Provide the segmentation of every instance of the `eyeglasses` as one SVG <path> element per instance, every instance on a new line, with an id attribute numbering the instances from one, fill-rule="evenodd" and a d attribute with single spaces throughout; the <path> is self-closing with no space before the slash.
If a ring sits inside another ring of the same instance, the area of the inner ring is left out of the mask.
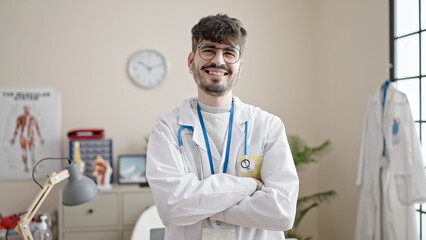
<path id="1" fill-rule="evenodd" d="M 219 48 L 211 44 L 204 44 L 200 46 L 198 46 L 199 52 L 200 57 L 205 60 L 209 60 L 213 59 L 216 55 L 216 54 L 219 49 L 222 50 L 222 55 L 225 61 L 230 64 L 234 64 L 235 63 L 240 59 L 241 55 L 240 50 L 234 47 L 231 47 Z"/>

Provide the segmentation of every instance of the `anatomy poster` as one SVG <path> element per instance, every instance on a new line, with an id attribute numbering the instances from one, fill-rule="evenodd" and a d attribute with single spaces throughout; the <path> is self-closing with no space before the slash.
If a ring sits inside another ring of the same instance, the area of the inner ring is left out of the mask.
<path id="1" fill-rule="evenodd" d="M 61 152 L 61 95 L 59 89 L 47 88 L 17 89 L 12 89 L 0 88 L 0 107 L 1 111 L 0 118 L 0 181 L 25 180 L 31 180 L 33 169 L 36 163 L 43 158 L 54 157 L 58 158 L 62 157 Z M 59 160 L 46 160 L 37 165 L 34 175 L 37 179 L 46 179 L 46 176 L 53 171 L 59 172 L 63 163 Z"/>

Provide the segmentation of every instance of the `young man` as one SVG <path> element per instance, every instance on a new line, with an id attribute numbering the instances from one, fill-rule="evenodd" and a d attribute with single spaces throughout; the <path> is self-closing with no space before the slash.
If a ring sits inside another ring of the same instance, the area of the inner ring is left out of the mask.
<path id="1" fill-rule="evenodd" d="M 292 228 L 295 215 L 298 190 L 298 178 L 287 140 L 284 125 L 279 118 L 258 108 L 244 103 L 231 94 L 240 75 L 243 65 L 241 57 L 245 43 L 246 31 L 239 20 L 218 14 L 201 19 L 192 29 L 192 49 L 188 58 L 188 66 L 198 87 L 198 98 L 187 99 L 182 106 L 160 116 L 150 136 L 148 147 L 147 176 L 160 217 L 166 227 L 164 239 L 183 240 L 212 239 L 267 240 L 284 239 L 283 231 Z"/>

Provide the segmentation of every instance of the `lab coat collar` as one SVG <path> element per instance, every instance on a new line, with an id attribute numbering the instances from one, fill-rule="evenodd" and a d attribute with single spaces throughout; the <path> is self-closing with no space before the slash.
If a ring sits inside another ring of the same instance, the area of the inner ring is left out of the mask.
<path id="1" fill-rule="evenodd" d="M 195 115 L 193 110 L 191 106 L 191 102 L 196 101 L 199 99 L 197 98 L 191 98 L 184 100 L 184 101 L 182 105 L 179 109 L 179 125 L 182 126 L 189 126 L 193 127 L 193 140 L 199 147 L 205 151 L 207 151 L 204 141 L 204 138 L 201 126 L 197 116 Z"/>
<path id="2" fill-rule="evenodd" d="M 193 137 L 194 142 L 202 149 L 206 150 L 203 133 L 201 127 L 198 117 L 194 112 L 191 106 L 191 101 L 197 101 L 199 98 L 191 98 L 184 100 L 182 105 L 179 109 L 179 126 L 190 126 L 194 128 Z M 239 98 L 234 96 L 233 98 L 234 104 L 234 113 L 233 134 L 232 139 L 240 139 L 244 136 L 245 132 L 245 127 L 244 123 L 250 119 L 252 114 L 249 109 L 248 105 L 243 103 Z M 212 154 L 217 155 L 213 153 L 218 151 L 212 151 Z"/>
<path id="3" fill-rule="evenodd" d="M 377 103 L 382 104 L 383 90 L 383 85 L 380 87 L 374 92 L 372 101 L 373 103 Z M 392 83 L 390 84 L 389 84 L 386 95 L 386 100 L 385 106 L 389 101 L 389 104 L 392 100 L 394 95 L 397 90 L 396 89 L 393 85 Z"/>
<path id="4" fill-rule="evenodd" d="M 387 89 L 385 103 L 385 107 L 383 112 L 383 104 L 382 106 L 383 100 L 383 85 L 376 90 L 373 94 L 371 102 L 373 103 L 377 121 L 378 121 L 379 126 L 382 126 L 383 122 L 383 118 L 386 119 L 387 117 L 388 112 L 387 110 L 392 103 L 394 99 L 395 92 L 397 91 L 391 82 L 388 87 Z"/>
<path id="5" fill-rule="evenodd" d="M 198 118 L 194 113 L 193 109 L 191 107 L 191 102 L 196 100 L 197 102 L 198 98 L 191 98 L 184 100 L 184 101 L 179 111 L 179 124 L 182 126 L 189 126 L 196 127 L 200 125 Z M 244 123 L 250 119 L 251 118 L 251 114 L 247 105 L 242 102 L 239 98 L 234 96 L 233 98 L 234 104 L 234 123 L 240 124 Z"/>
<path id="6" fill-rule="evenodd" d="M 394 100 L 394 96 L 395 92 L 399 91 L 392 85 L 394 84 L 389 84 L 387 91 L 386 97 L 385 101 L 386 101 L 385 105 L 388 104 L 389 104 Z"/>
<path id="7" fill-rule="evenodd" d="M 235 123 L 239 125 L 243 124 L 251 118 L 251 113 L 247 104 L 245 104 L 237 97 L 233 97 L 234 101 L 235 115 L 234 114 Z"/>
<path id="8" fill-rule="evenodd" d="M 182 105 L 179 109 L 179 124 L 182 126 L 189 126 L 196 127 L 196 125 L 199 125 L 198 117 L 194 114 L 192 109 L 191 106 L 191 102 L 199 100 L 196 98 L 190 98 L 185 100 L 184 101 Z"/>

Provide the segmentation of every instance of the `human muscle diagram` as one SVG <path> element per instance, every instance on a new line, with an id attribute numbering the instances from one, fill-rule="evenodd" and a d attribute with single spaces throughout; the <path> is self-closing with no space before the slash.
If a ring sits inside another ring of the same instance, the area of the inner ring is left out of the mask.
<path id="1" fill-rule="evenodd" d="M 23 115 L 18 116 L 16 122 L 16 127 L 13 136 L 10 143 L 14 145 L 16 136 L 19 135 L 19 139 L 20 145 L 22 152 L 22 161 L 25 168 L 25 172 L 29 172 L 28 165 L 28 160 L 30 159 L 34 167 L 36 161 L 35 156 L 35 131 L 40 139 L 40 143 L 43 144 L 44 142 L 43 137 L 42 139 L 39 126 L 35 117 L 30 114 L 30 107 L 26 105 L 23 107 L 24 111 Z"/>
<path id="2" fill-rule="evenodd" d="M 1 149 L 0 154 L 0 180 L 22 180 L 31 179 L 32 170 L 37 162 L 43 158 L 55 156 L 61 157 L 61 98 L 59 90 L 55 89 L 38 89 L 0 89 L 0 108 L 3 112 L 0 116 L 0 133 L 1 131 L 0 145 Z M 38 165 L 36 171 L 36 177 L 44 177 L 51 172 L 59 170 L 62 162 L 49 162 Z"/>

